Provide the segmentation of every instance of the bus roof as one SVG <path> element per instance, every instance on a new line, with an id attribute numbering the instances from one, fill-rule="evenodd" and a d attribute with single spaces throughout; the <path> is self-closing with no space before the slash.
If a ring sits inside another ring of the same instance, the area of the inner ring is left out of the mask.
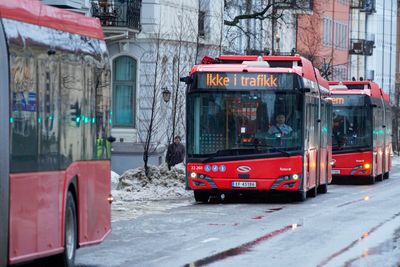
<path id="1" fill-rule="evenodd" d="M 372 81 L 328 81 L 332 94 L 364 94 L 370 96 L 374 98 L 383 98 L 385 102 L 390 103 L 390 98 L 388 94 L 384 92 L 382 88 L 380 88 L 378 84 Z"/>
<path id="2" fill-rule="evenodd" d="M 98 39 L 104 39 L 104 36 L 99 19 L 89 17 L 73 12 L 58 8 L 57 8 L 42 4 L 40 0 L 0 0 L 0 18 L 10 19 L 55 29 Z"/>
<path id="3" fill-rule="evenodd" d="M 319 71 L 314 72 L 313 66 L 311 62 L 305 58 L 298 56 L 268 56 L 246 55 L 222 55 L 214 59 L 210 57 L 204 57 L 201 64 L 194 66 L 191 71 L 191 74 L 195 72 L 218 71 L 240 72 L 244 71 L 253 72 L 268 72 L 295 73 L 311 81 L 316 81 L 316 74 L 320 84 L 328 89 L 328 85 L 319 73 Z M 251 61 L 261 61 L 260 60 L 268 63 L 269 67 L 264 67 L 248 64 Z"/>

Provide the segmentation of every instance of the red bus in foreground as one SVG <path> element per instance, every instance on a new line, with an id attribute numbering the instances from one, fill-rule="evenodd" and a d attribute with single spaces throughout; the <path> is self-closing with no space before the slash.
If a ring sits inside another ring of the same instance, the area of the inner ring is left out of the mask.
<path id="1" fill-rule="evenodd" d="M 389 173 L 391 168 L 392 150 L 392 142 L 391 138 L 392 124 L 392 120 L 389 100 L 389 96 L 374 82 L 370 81 L 345 81 L 341 82 L 329 82 L 333 100 L 333 157 L 335 162 L 333 167 L 332 174 L 336 177 L 366 177 L 371 184 L 389 177 Z"/>
<path id="2" fill-rule="evenodd" d="M 0 0 L 0 114 L 0 266 L 6 266 L 54 255 L 54 266 L 74 266 L 75 248 L 101 242 L 110 231 L 110 154 L 108 141 L 110 126 L 110 80 L 107 51 L 99 21 L 80 15 L 44 5 L 38 0 Z"/>
<path id="3" fill-rule="evenodd" d="M 331 105 L 327 98 L 330 94 L 327 83 L 309 61 L 299 56 L 221 56 L 217 59 L 203 58 L 203 64 L 194 66 L 189 77 L 180 79 L 188 84 L 187 105 L 187 185 L 193 190 L 196 201 L 207 202 L 210 196 L 218 196 L 222 194 L 232 194 L 248 191 L 272 191 L 293 192 L 300 201 L 305 201 L 307 191 L 311 197 L 315 197 L 318 192 L 327 193 L 327 186 L 331 180 L 330 162 L 331 158 Z"/>

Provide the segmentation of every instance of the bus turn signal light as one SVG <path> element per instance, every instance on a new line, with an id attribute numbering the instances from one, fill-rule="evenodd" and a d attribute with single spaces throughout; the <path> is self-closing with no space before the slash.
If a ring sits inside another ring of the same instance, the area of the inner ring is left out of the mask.
<path id="1" fill-rule="evenodd" d="M 366 163 L 363 165 L 364 169 L 370 169 L 370 164 L 368 163 Z"/>

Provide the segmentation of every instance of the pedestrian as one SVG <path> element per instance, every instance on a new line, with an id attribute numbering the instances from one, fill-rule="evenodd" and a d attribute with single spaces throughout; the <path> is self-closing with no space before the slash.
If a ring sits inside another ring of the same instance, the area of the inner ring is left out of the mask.
<path id="1" fill-rule="evenodd" d="M 177 135 L 174 139 L 174 143 L 173 143 L 169 145 L 167 150 L 166 161 L 168 165 L 168 168 L 170 171 L 171 167 L 179 163 L 183 162 L 185 154 L 185 148 L 183 144 L 181 144 L 181 137 Z"/>

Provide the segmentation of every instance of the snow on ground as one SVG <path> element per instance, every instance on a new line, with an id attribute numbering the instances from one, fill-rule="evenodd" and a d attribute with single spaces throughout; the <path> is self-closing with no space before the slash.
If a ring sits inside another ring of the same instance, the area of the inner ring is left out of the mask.
<path id="1" fill-rule="evenodd" d="M 129 170 L 124 173 L 118 178 L 114 172 L 113 180 L 118 183 L 113 188 L 112 193 L 114 200 L 112 207 L 112 221 L 135 218 L 141 215 L 151 213 L 162 212 L 174 207 L 190 204 L 193 200 L 193 192 L 185 190 L 185 164 L 179 164 L 168 170 L 167 165 L 164 164 L 159 166 L 150 166 L 149 177 L 146 177 L 143 167 Z"/>
<path id="2" fill-rule="evenodd" d="M 114 200 L 112 207 L 112 221 L 132 219 L 142 215 L 153 213 L 161 213 L 175 207 L 189 205 L 194 202 L 193 192 L 185 189 L 185 164 L 178 164 L 169 171 L 165 164 L 160 166 L 150 166 L 150 179 L 145 176 L 143 167 L 129 170 L 124 173 L 120 176 L 113 172 L 112 175 L 112 193 Z M 392 166 L 400 165 L 400 156 L 394 156 L 392 162 Z"/>
<path id="3" fill-rule="evenodd" d="M 400 156 L 394 155 L 392 159 L 392 166 L 400 165 Z"/>

